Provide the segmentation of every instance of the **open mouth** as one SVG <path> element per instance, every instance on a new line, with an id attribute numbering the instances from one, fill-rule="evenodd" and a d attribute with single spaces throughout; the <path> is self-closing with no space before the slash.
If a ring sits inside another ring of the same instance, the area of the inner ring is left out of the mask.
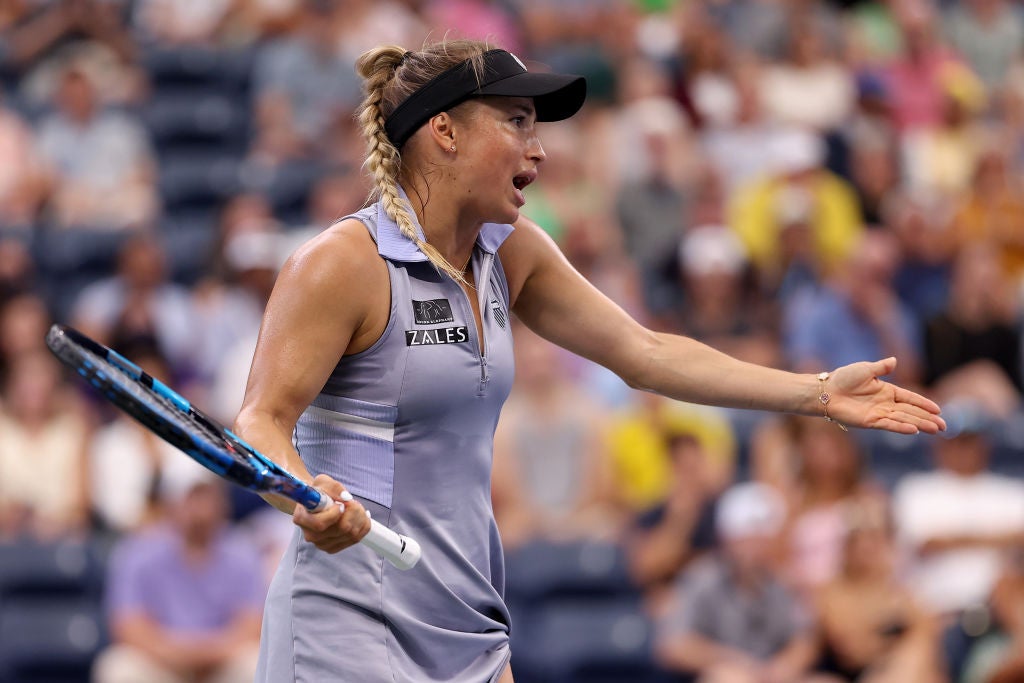
<path id="1" fill-rule="evenodd" d="M 518 190 L 522 190 L 536 179 L 536 172 L 526 173 L 516 175 L 513 179 L 513 186 Z"/>

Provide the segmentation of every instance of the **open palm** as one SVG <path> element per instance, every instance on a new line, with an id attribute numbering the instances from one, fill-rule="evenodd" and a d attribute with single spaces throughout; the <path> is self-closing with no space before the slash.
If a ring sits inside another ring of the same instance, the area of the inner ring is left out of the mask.
<path id="1" fill-rule="evenodd" d="M 858 362 L 839 368 L 832 373 L 827 388 L 831 396 L 828 406 L 829 414 L 840 423 L 851 426 L 878 429 L 907 434 L 926 433 L 933 434 L 945 429 L 945 421 L 939 416 L 940 410 L 938 405 L 923 396 L 879 379 L 882 376 L 890 374 L 896 368 L 896 358 L 888 358 L 874 362 Z"/>

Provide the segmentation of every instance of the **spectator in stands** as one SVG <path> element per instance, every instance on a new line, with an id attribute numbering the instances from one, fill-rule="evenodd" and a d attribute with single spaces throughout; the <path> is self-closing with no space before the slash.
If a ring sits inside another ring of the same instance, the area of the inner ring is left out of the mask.
<path id="1" fill-rule="evenodd" d="M 721 3 L 703 3 L 729 34 L 734 44 L 752 52 L 760 59 L 766 61 L 778 61 L 785 57 L 788 49 L 791 26 L 802 23 L 819 36 L 830 55 L 837 56 L 842 46 L 842 18 L 833 5 L 809 0 L 789 0 L 781 3 L 765 3 L 744 1 Z"/>
<path id="2" fill-rule="evenodd" d="M 992 630 L 973 647 L 965 670 L 965 679 L 971 683 L 983 681 L 990 683 L 1013 683 L 1024 678 L 1024 603 L 1024 553 L 1016 552 L 992 592 L 991 604 L 993 623 Z"/>
<path id="3" fill-rule="evenodd" d="M 625 518 L 614 504 L 612 475 L 602 436 L 608 414 L 567 377 L 564 363 L 557 361 L 558 348 L 517 324 L 515 350 L 517 371 L 515 391 L 505 405 L 495 435 L 492 493 L 496 519 L 506 547 L 514 547 L 538 537 L 575 538 L 591 536 L 614 538 L 621 531 Z"/>
<path id="4" fill-rule="evenodd" d="M 700 225 L 689 229 L 677 249 L 683 300 L 675 306 L 673 321 L 684 334 L 724 350 L 731 355 L 752 362 L 774 366 L 779 364 L 780 356 L 774 322 L 774 312 L 757 290 L 741 243 L 733 232 L 721 225 Z"/>
<path id="5" fill-rule="evenodd" d="M 795 479 L 789 494 L 788 516 L 783 536 L 785 567 L 790 584 L 809 596 L 816 588 L 836 577 L 841 572 L 843 551 L 850 525 L 857 515 L 870 514 L 882 518 L 888 513 L 888 502 L 884 490 L 868 478 L 863 457 L 856 442 L 849 434 L 826 423 L 819 424 L 800 417 L 786 419 L 795 452 Z"/>
<path id="6" fill-rule="evenodd" d="M 425 3 L 414 4 L 397 0 L 346 0 L 344 18 L 339 27 L 338 43 L 343 60 L 352 65 L 364 51 L 381 44 L 418 45 L 430 34 L 423 11 Z M 454 22 L 446 24 L 438 33 L 442 33 L 456 26 Z"/>
<path id="7" fill-rule="evenodd" d="M 158 203 L 155 187 L 155 162 L 146 132 L 135 120 L 124 113 L 105 109 L 99 104 L 95 87 L 86 72 L 72 65 L 62 74 L 56 98 L 57 109 L 40 124 L 38 132 L 39 149 L 43 159 L 49 188 L 49 208 L 55 221 L 63 227 L 87 227 L 105 229 L 121 229 L 146 225 L 156 214 Z"/>
<path id="8" fill-rule="evenodd" d="M 980 78 L 991 93 L 995 94 L 1004 82 L 1012 62 L 1019 57 L 1024 49 L 1024 22 L 1017 8 L 1004 0 L 969 0 L 945 7 L 944 30 L 951 47 L 961 55 Z"/>
<path id="9" fill-rule="evenodd" d="M 656 657 L 669 670 L 697 675 L 700 682 L 759 683 L 795 683 L 806 680 L 819 654 L 812 620 L 772 569 L 773 545 L 785 519 L 785 505 L 779 494 L 765 484 L 747 483 L 737 485 L 725 491 L 719 500 L 716 513 L 716 529 L 721 545 L 720 553 L 694 563 L 680 576 L 673 602 L 657 627 Z"/>
<path id="10" fill-rule="evenodd" d="M 991 416 L 975 405 L 948 406 L 953 425 L 948 438 L 935 443 L 936 470 L 908 475 L 898 483 L 893 496 L 895 523 L 902 542 L 911 557 L 909 583 L 926 609 L 953 622 L 945 637 L 944 648 L 954 680 L 958 680 L 972 635 L 977 635 L 977 623 L 971 621 L 971 615 L 986 605 L 1001 573 L 1005 570 L 1008 553 L 1024 550 L 1024 481 L 989 471 Z"/>
<path id="11" fill-rule="evenodd" d="M 753 263 L 768 286 L 779 288 L 788 277 L 803 280 L 812 279 L 818 272 L 829 273 L 838 267 L 852 252 L 863 229 L 855 195 L 849 184 L 823 167 L 825 149 L 822 139 L 809 131 L 796 129 L 776 139 L 777 149 L 772 151 L 777 164 L 771 175 L 740 188 L 731 198 L 729 224 L 742 240 Z"/>
<path id="12" fill-rule="evenodd" d="M 1024 553 L 1018 552 L 1013 554 L 996 584 L 990 600 L 990 626 L 973 644 L 968 654 L 961 680 L 967 683 L 1015 683 L 1024 677 L 1024 604 Z"/>
<path id="13" fill-rule="evenodd" d="M 642 175 L 637 178 L 626 178 L 617 190 L 615 206 L 617 219 L 622 231 L 625 249 L 640 270 L 644 291 L 644 303 L 651 313 L 660 314 L 671 308 L 677 295 L 676 287 L 667 273 L 676 247 L 689 222 L 690 189 L 688 179 L 679 164 L 688 134 L 683 114 L 675 102 L 666 98 L 646 98 L 623 113 L 623 125 L 640 131 L 642 138 L 638 144 L 643 147 L 644 155 L 636 154 L 637 161 L 646 160 Z"/>
<path id="14" fill-rule="evenodd" d="M 451 30 L 453 37 L 488 40 L 516 54 L 522 52 L 521 28 L 516 15 L 505 3 L 495 3 L 484 0 L 433 0 L 423 3 L 422 11 L 429 31 L 437 35 Z"/>
<path id="15" fill-rule="evenodd" d="M 46 349 L 33 349 L 8 360 L 0 389 L 0 536 L 25 535 L 46 539 L 84 532 L 88 524 L 89 498 L 85 457 L 89 427 L 83 408 L 64 383 L 59 362 Z"/>
<path id="16" fill-rule="evenodd" d="M 705 463 L 705 476 L 718 489 L 724 488 L 734 472 L 736 441 L 732 426 L 724 412 L 718 409 L 669 401 L 652 394 L 633 392 L 630 402 L 612 415 L 605 432 L 606 446 L 611 460 L 616 498 L 619 505 L 635 514 L 640 514 L 666 502 L 672 490 L 674 466 L 668 449 L 672 437 L 682 434 L 696 435 L 708 459 Z"/>
<path id="17" fill-rule="evenodd" d="M 293 159 L 312 156 L 337 117 L 349 117 L 360 99 L 360 84 L 350 61 L 341 57 L 336 34 L 339 5 L 333 5 L 325 0 L 301 0 L 302 9 L 296 30 L 288 36 L 262 47 L 257 56 L 253 74 L 255 101 L 256 128 L 251 153 L 254 159 L 272 165 Z"/>
<path id="18" fill-rule="evenodd" d="M 8 238 L 0 237 L 0 306 L 10 298 L 22 293 L 34 291 L 40 283 L 36 269 L 36 265 L 30 252 L 27 240 L 19 236 L 14 238 Z M 0 337 L 3 337 L 2 331 Z"/>
<path id="19" fill-rule="evenodd" d="M 7 106 L 0 91 L 0 228 L 11 227 L 26 229 L 31 227 L 36 217 L 43 193 L 42 170 L 32 131 L 15 111 Z"/>
<path id="20" fill-rule="evenodd" d="M 943 398 L 970 397 L 982 403 L 994 414 L 1005 417 L 1020 406 L 1022 383 L 1021 360 L 1021 332 L 1016 322 L 1017 296 L 1001 269 L 998 254 L 990 244 L 963 245 L 955 258 L 947 310 L 927 320 L 924 338 L 925 379 Z"/>
<path id="21" fill-rule="evenodd" d="M 859 136 L 847 138 L 849 159 L 849 179 L 857 195 L 859 207 L 866 226 L 871 227 L 883 226 L 885 220 L 884 214 L 900 186 L 899 177 L 898 151 L 892 144 L 893 140 L 880 131 L 867 132 L 863 127 Z"/>
<path id="22" fill-rule="evenodd" d="M 852 67 L 857 69 L 887 64 L 902 56 L 903 46 L 902 32 L 896 17 L 899 10 L 900 2 L 867 2 L 849 6 L 844 15 L 847 61 Z"/>
<path id="23" fill-rule="evenodd" d="M 7 298 L 0 297 L 0 377 L 19 358 L 31 352 L 45 349 L 45 336 L 52 321 L 45 302 L 41 297 L 30 290 L 15 289 Z M 0 247 L 0 259 L 4 254 L 4 250 Z"/>
<path id="24" fill-rule="evenodd" d="M 711 127 L 728 127 L 736 121 L 739 111 L 739 98 L 734 77 L 738 53 L 728 35 L 723 29 L 705 18 L 688 30 L 687 40 L 681 42 L 683 67 L 676 84 L 676 95 L 693 116 L 693 125 L 698 128 Z"/>
<path id="25" fill-rule="evenodd" d="M 1011 150 L 1004 148 L 994 139 L 983 152 L 974 168 L 970 186 L 957 203 L 949 229 L 950 247 L 954 253 L 958 253 L 980 242 L 989 244 L 996 252 L 1000 266 L 1012 284 L 1024 284 L 1024 223 L 1024 199 L 1021 194 L 1023 189 L 1019 169 L 1014 168 L 1009 157 Z"/>
<path id="26" fill-rule="evenodd" d="M 937 126 L 941 123 L 945 107 L 942 74 L 948 65 L 960 63 L 958 57 L 942 40 L 936 26 L 934 11 L 929 3 L 916 0 L 893 3 L 892 9 L 899 34 L 900 55 L 885 65 L 883 75 L 894 123 L 899 131 L 908 131 Z"/>
<path id="27" fill-rule="evenodd" d="M 986 146 L 990 144 L 984 124 L 979 118 L 987 102 L 982 83 L 962 64 L 955 61 L 948 61 L 937 68 L 936 75 L 941 118 L 934 123 L 904 132 L 901 149 L 907 190 L 939 204 L 946 203 L 969 188 L 979 160 Z"/>
<path id="28" fill-rule="evenodd" d="M 195 469 L 189 477 L 161 483 L 161 494 L 168 508 L 164 523 L 127 536 L 117 546 L 109 562 L 106 601 L 113 644 L 98 657 L 92 674 L 95 683 L 128 683 L 149 682 L 186 683 L 198 680 L 210 683 L 239 683 L 253 681 L 265 584 L 256 552 L 226 525 L 227 501 L 223 483 L 192 462 Z"/>
<path id="29" fill-rule="evenodd" d="M 784 312 L 786 354 L 794 367 L 810 370 L 822 364 L 849 362 L 851 358 L 897 356 L 900 363 L 896 370 L 898 381 L 911 384 L 919 380 L 921 352 L 920 332 L 915 319 L 893 290 L 893 280 L 900 258 L 897 241 L 889 234 L 879 231 L 870 231 L 863 234 L 846 263 L 842 265 L 818 292 L 806 291 L 790 300 Z"/>
<path id="30" fill-rule="evenodd" d="M 737 99 L 735 119 L 721 123 L 708 122 L 699 132 L 702 147 L 712 167 L 720 174 L 726 193 L 730 194 L 774 171 L 775 157 L 773 151 L 779 149 L 779 140 L 786 135 L 788 129 L 766 116 L 761 101 L 761 81 L 762 67 L 752 62 L 744 62 L 734 69 L 734 84 Z"/>
<path id="31" fill-rule="evenodd" d="M 216 42 L 228 18 L 234 0 L 137 0 L 133 6 L 133 22 L 147 42 L 158 45 L 169 46 L 212 45 Z"/>
<path id="32" fill-rule="evenodd" d="M 102 46 L 113 53 L 123 62 L 131 62 L 135 56 L 136 47 L 124 24 L 122 16 L 123 3 L 119 0 L 110 1 L 96 0 L 66 0 L 54 3 L 37 3 L 19 16 L 17 21 L 8 27 L 2 41 L 6 46 L 0 53 L 0 57 L 22 75 L 26 75 L 30 68 L 47 57 L 61 51 L 70 44 L 83 41 L 88 41 Z"/>
<path id="33" fill-rule="evenodd" d="M 885 513 L 877 508 L 855 508 L 850 511 L 850 528 L 842 543 L 840 572 L 817 591 L 815 607 L 820 618 L 823 652 L 820 669 L 836 677 L 840 681 L 859 681 L 875 683 L 940 683 L 946 682 L 939 654 L 939 627 L 935 619 L 925 612 L 907 587 L 898 581 L 891 525 Z"/>
<path id="34" fill-rule="evenodd" d="M 778 62 L 767 65 L 760 83 L 760 96 L 766 117 L 782 125 L 796 126 L 823 133 L 837 129 L 846 122 L 853 108 L 856 90 L 851 72 L 829 54 L 830 46 L 824 42 L 825 38 L 809 17 L 800 17 L 788 25 L 785 58 Z"/>
<path id="35" fill-rule="evenodd" d="M 885 210 L 883 229 L 894 235 L 899 242 L 903 257 L 894 279 L 894 286 L 901 299 L 915 316 L 921 327 L 929 319 L 945 310 L 948 302 L 951 257 L 947 240 L 942 238 L 940 224 L 947 219 L 941 210 L 901 193 L 892 197 Z M 925 348 L 923 362 L 927 364 L 927 352 Z"/>
<path id="36" fill-rule="evenodd" d="M 101 342 L 110 343 L 117 337 L 121 341 L 132 338 L 155 338 L 168 359 L 175 374 L 184 375 L 194 370 L 199 340 L 195 332 L 196 313 L 188 290 L 168 280 L 166 255 L 158 237 L 144 233 L 133 236 L 123 243 L 117 258 L 117 272 L 112 276 L 94 283 L 83 289 L 73 307 L 72 320 L 75 327 Z"/>
<path id="37" fill-rule="evenodd" d="M 713 474 L 714 454 L 707 451 L 696 435 L 679 431 L 668 436 L 667 449 L 671 466 L 671 488 L 665 501 L 638 515 L 623 540 L 634 582 L 645 591 L 649 608 L 656 614 L 667 606 L 665 593 L 671 586 L 680 572 L 694 560 L 715 547 L 717 541 L 714 528 L 715 502 L 723 487 L 721 479 Z"/>

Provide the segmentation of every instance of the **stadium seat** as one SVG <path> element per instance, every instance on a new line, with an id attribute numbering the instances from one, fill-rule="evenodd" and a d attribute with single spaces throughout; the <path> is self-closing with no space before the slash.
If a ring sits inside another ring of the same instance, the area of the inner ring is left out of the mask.
<path id="1" fill-rule="evenodd" d="M 865 457 L 865 473 L 879 481 L 887 490 L 891 490 L 902 477 L 913 472 L 925 471 L 933 467 L 929 444 L 925 437 L 862 430 L 857 437 Z"/>
<path id="2" fill-rule="evenodd" d="M 191 151 L 169 155 L 161 161 L 158 188 L 168 214 L 183 210 L 195 210 L 219 211 L 225 200 L 239 190 L 239 165 L 233 155 L 215 150 L 211 152 Z"/>
<path id="3" fill-rule="evenodd" d="M 581 598 L 553 600 L 545 603 L 534 610 L 527 623 L 514 625 L 512 642 L 513 664 L 517 679 L 547 683 L 606 683 L 626 681 L 642 683 L 653 679 L 657 674 L 651 655 L 652 628 L 642 609 L 639 599 L 631 597 Z"/>
<path id="4" fill-rule="evenodd" d="M 53 543 L 41 543 L 30 540 L 0 543 L 0 598 L 6 611 L 11 601 L 23 598 L 97 598 L 101 591 L 103 579 L 103 561 L 97 544 L 78 541 L 61 541 Z"/>
<path id="5" fill-rule="evenodd" d="M 199 95 L 192 93 L 155 93 L 145 105 L 142 116 L 160 157 L 168 151 L 180 151 L 184 149 L 206 150 L 215 149 L 228 153 L 240 154 L 244 150 L 248 134 L 248 113 L 245 103 L 237 101 L 228 94 L 218 92 Z"/>
<path id="6" fill-rule="evenodd" d="M 624 551 L 615 543 L 592 541 L 551 542 L 537 541 L 508 553 L 506 558 L 507 574 L 507 592 L 510 600 L 541 601 L 564 596 L 600 596 L 630 594 L 635 590 L 629 575 Z"/>
<path id="7" fill-rule="evenodd" d="M 58 320 L 67 318 L 78 294 L 86 285 L 114 274 L 118 252 L 128 233 L 116 229 L 79 227 L 64 229 L 42 227 L 33 235 L 32 252 L 39 271 L 44 293 Z"/>
<path id="8" fill-rule="evenodd" d="M 252 60 L 252 50 L 237 50 L 229 51 L 191 45 L 184 47 L 160 47 L 147 50 L 142 58 L 142 66 L 149 75 L 152 86 L 157 92 L 177 92 L 204 93 L 233 91 L 236 95 L 244 92 L 248 86 Z"/>
<path id="9" fill-rule="evenodd" d="M 218 217 L 216 212 L 211 210 L 192 209 L 167 212 L 161 225 L 161 239 L 166 251 L 172 277 L 175 281 L 188 284 L 196 282 L 208 269 L 212 259 L 218 235 L 217 226 Z"/>
<path id="10" fill-rule="evenodd" d="M 277 217 L 289 224 L 302 223 L 305 219 L 305 213 L 310 193 L 314 185 L 326 171 L 325 166 L 319 162 L 307 160 L 293 160 L 272 168 L 249 164 L 244 166 L 241 171 L 242 184 L 247 190 L 264 193 L 271 204 Z"/>
<path id="11" fill-rule="evenodd" d="M 100 649 L 108 640 L 99 602 L 94 599 L 70 599 L 59 597 L 28 596 L 15 599 L 5 599 L 0 614 L 0 674 L 4 683 L 87 683 L 92 662 Z"/>

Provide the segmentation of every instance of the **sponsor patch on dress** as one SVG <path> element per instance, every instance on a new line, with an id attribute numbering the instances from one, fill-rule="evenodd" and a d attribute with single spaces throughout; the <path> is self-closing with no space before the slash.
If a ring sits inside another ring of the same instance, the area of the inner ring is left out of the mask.
<path id="1" fill-rule="evenodd" d="M 469 341 L 468 328 L 463 326 L 421 330 L 417 329 L 405 331 L 406 342 L 407 346 L 419 346 L 466 343 Z"/>
<path id="2" fill-rule="evenodd" d="M 421 325 L 432 325 L 453 322 L 454 318 L 450 302 L 446 299 L 435 299 L 422 301 L 412 300 L 415 323 Z"/>

